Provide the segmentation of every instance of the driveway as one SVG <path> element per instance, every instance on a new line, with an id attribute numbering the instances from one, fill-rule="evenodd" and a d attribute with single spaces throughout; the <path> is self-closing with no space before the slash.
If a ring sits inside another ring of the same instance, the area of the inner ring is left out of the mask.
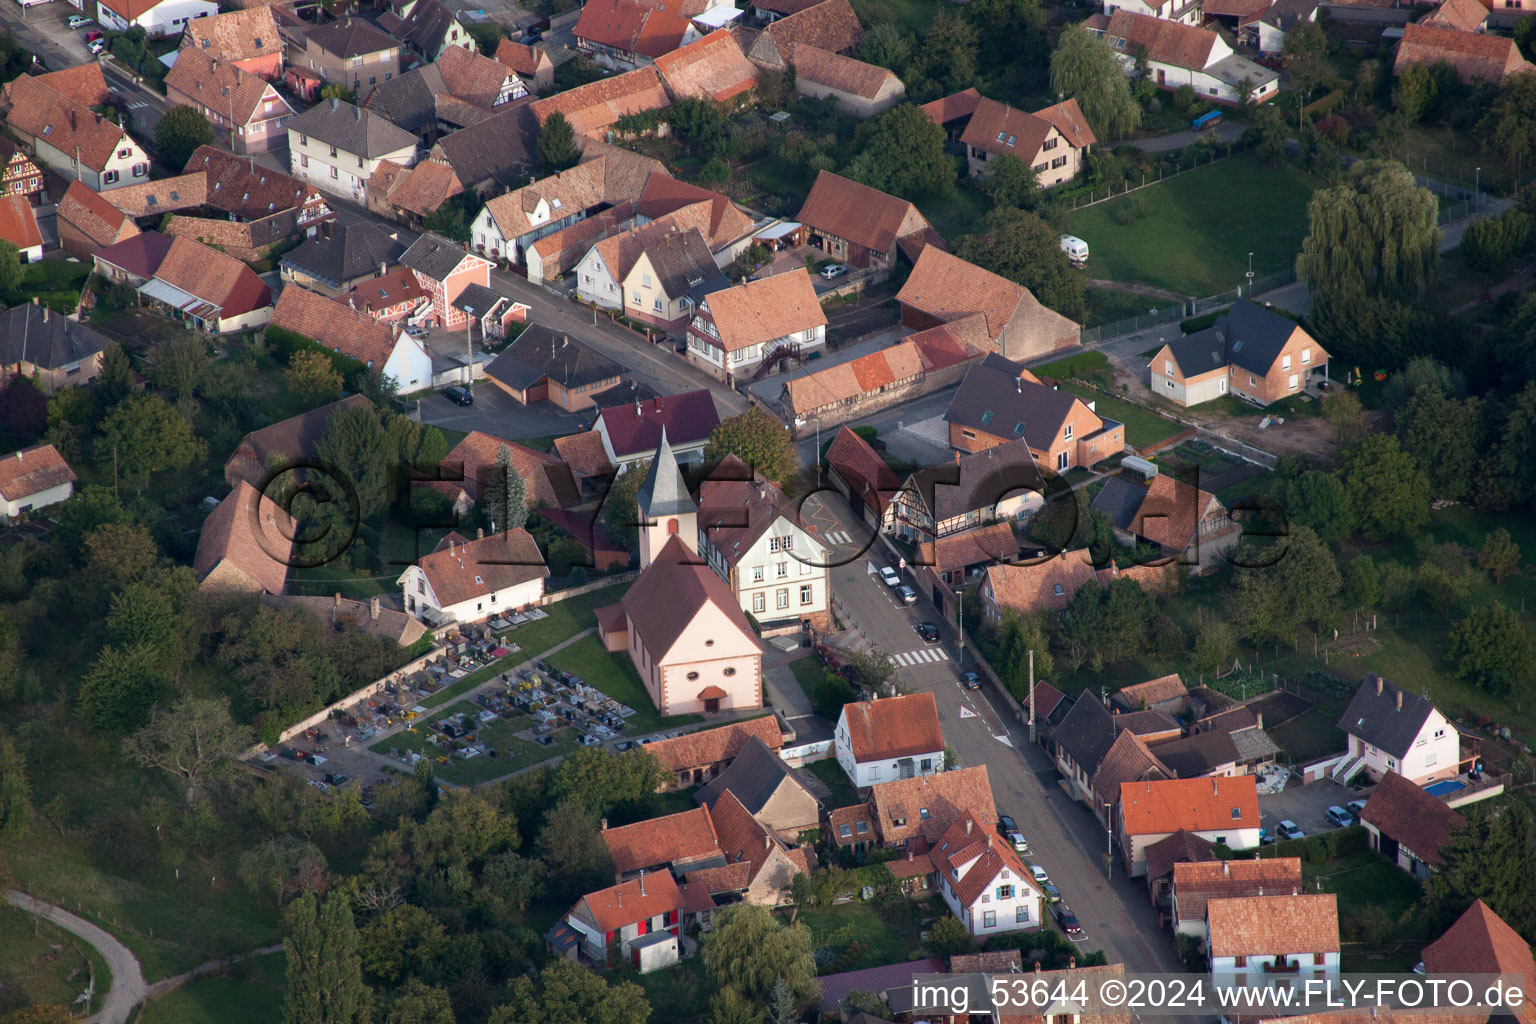
<path id="1" fill-rule="evenodd" d="M 459 406 L 439 392 L 424 391 L 416 395 L 421 422 L 464 431 L 479 430 L 500 437 L 515 439 L 568 434 L 585 429 L 585 421 L 580 415 L 568 412 L 552 402 L 543 402 L 527 405 L 518 402 L 490 381 L 478 381 L 473 388 L 474 402 L 468 406 Z"/>
<path id="2" fill-rule="evenodd" d="M 105 930 L 61 908 L 36 900 L 22 892 L 13 890 L 6 894 L 7 901 L 21 909 L 49 920 L 92 945 L 106 962 L 111 974 L 110 988 L 99 1012 L 87 1019 L 87 1024 L 125 1024 L 132 1010 L 146 997 L 147 987 L 138 960 L 126 946 Z"/>
<path id="3" fill-rule="evenodd" d="M 1354 800 L 1365 799 L 1368 791 L 1357 791 L 1329 779 L 1305 785 L 1294 782 L 1280 793 L 1259 796 L 1262 826 L 1273 836 L 1279 821 L 1292 820 L 1309 836 L 1337 828 L 1323 816 L 1329 805 L 1343 806 Z"/>

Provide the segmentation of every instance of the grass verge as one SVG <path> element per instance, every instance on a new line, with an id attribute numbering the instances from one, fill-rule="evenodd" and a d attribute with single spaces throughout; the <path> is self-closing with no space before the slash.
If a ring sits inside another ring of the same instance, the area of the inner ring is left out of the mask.
<path id="1" fill-rule="evenodd" d="M 632 733 L 639 734 L 676 726 L 695 724 L 704 721 L 701 715 L 683 715 L 664 718 L 658 714 L 638 675 L 628 660 L 606 650 L 599 638 L 594 635 L 579 640 L 548 659 L 553 667 L 571 673 L 615 700 L 635 710 L 636 714 L 626 720 Z"/>
<path id="2" fill-rule="evenodd" d="M 282 952 L 251 959 L 236 965 L 227 973 L 199 978 L 145 1005 L 138 1018 L 138 1024 L 266 1024 L 281 1018 L 286 985 L 285 977 L 286 957 Z"/>

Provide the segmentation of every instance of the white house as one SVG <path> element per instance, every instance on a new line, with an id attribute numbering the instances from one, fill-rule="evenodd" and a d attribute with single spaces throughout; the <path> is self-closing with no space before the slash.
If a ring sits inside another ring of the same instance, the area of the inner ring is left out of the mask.
<path id="1" fill-rule="evenodd" d="M 762 623 L 796 619 L 824 630 L 827 626 L 830 596 L 829 549 L 804 528 L 797 508 L 774 482 L 764 480 L 734 456 L 728 456 L 699 487 L 698 554 L 729 584 L 743 611 L 750 612 Z"/>
<path id="2" fill-rule="evenodd" d="M 546 938 L 554 952 L 572 960 L 607 967 L 609 949 L 615 948 L 620 958 L 642 973 L 672 965 L 679 960 L 678 938 L 681 926 L 684 899 L 670 871 L 659 870 L 583 896 Z"/>
<path id="3" fill-rule="evenodd" d="M 402 588 L 407 612 L 433 625 L 455 622 L 474 622 L 539 605 L 549 573 L 536 543 L 528 532 L 520 528 L 468 542 L 457 534 L 449 534 L 435 551 L 407 568 L 397 581 Z"/>
<path id="4" fill-rule="evenodd" d="M 1309 983 L 1335 981 L 1340 971 L 1340 943 L 1336 893 L 1279 894 L 1210 900 L 1207 907 L 1208 949 L 1214 986 L 1264 988 L 1283 982 L 1295 990 L 1306 990 Z"/>
<path id="5" fill-rule="evenodd" d="M 1435 780 L 1454 777 L 1461 772 L 1460 733 L 1427 697 L 1415 695 L 1373 673 L 1363 681 L 1337 725 L 1348 735 L 1348 755 L 1331 773 L 1338 782 L 1347 783 L 1363 770 L 1377 782 L 1393 771 L 1420 787 Z"/>
<path id="6" fill-rule="evenodd" d="M 701 389 L 676 395 L 644 399 L 604 408 L 598 415 L 592 429 L 599 434 L 609 463 L 621 474 L 656 457 L 664 435 L 676 462 L 686 467 L 701 461 L 710 436 L 720 419 L 709 390 Z"/>
<path id="7" fill-rule="evenodd" d="M 67 179 L 78 180 L 97 193 L 149 180 L 150 159 L 141 146 L 117 123 L 95 112 L 89 104 L 106 100 L 107 90 L 98 70 L 93 83 L 85 75 L 71 80 L 64 71 L 43 75 L 22 75 L 4 86 L 4 98 L 10 105 L 5 121 L 17 139 L 30 148 L 35 162 L 51 169 Z"/>
<path id="8" fill-rule="evenodd" d="M 46 444 L 20 450 L 0 459 L 0 523 L 10 523 L 18 517 L 49 505 L 64 501 L 72 496 L 76 476 L 53 445 Z"/>
<path id="9" fill-rule="evenodd" d="M 953 914 L 977 937 L 1036 928 L 1042 924 L 1042 894 L 1012 846 L 968 811 L 951 826 L 929 853 L 938 879 L 938 890 Z"/>
<path id="10" fill-rule="evenodd" d="M 398 393 L 408 394 L 430 387 L 432 383 L 432 361 L 421 342 L 399 329 L 399 324 L 381 321 L 340 301 L 316 293 L 291 283 L 283 291 L 272 313 L 271 324 L 315 341 L 325 347 L 341 353 L 394 380 Z"/>
<path id="11" fill-rule="evenodd" d="M 787 357 L 803 359 L 824 348 L 827 320 L 806 269 L 798 269 L 713 292 L 705 297 L 687 326 L 687 354 L 690 362 L 725 380 L 751 373 L 765 362 Z"/>
<path id="12" fill-rule="evenodd" d="M 857 789 L 878 783 L 933 774 L 944 769 L 944 744 L 934 696 L 930 691 L 871 701 L 846 704 L 840 714 L 834 736 L 834 750 L 837 760 Z"/>
<path id="13" fill-rule="evenodd" d="M 321 102 L 286 122 L 291 174 L 327 192 L 362 202 L 368 182 L 382 161 L 387 160 L 405 167 L 413 166 L 417 160 L 418 138 L 375 113 L 333 98 Z"/>
<path id="14" fill-rule="evenodd" d="M 1146 848 L 1180 831 L 1186 831 L 1235 851 L 1253 849 L 1259 846 L 1260 818 L 1255 778 L 1249 774 L 1243 776 L 1127 782 L 1120 787 L 1120 801 L 1116 816 L 1122 855 L 1129 875 L 1136 877 L 1146 874 Z"/>
<path id="15" fill-rule="evenodd" d="M 1132 13 L 1189 25 L 1200 26 L 1202 19 L 1202 0 L 1104 0 L 1103 13 L 1106 17 L 1112 16 L 1117 10 L 1125 10 Z"/>
<path id="16" fill-rule="evenodd" d="M 135 26 L 143 27 L 150 37 L 180 34 L 188 22 L 196 18 L 208 17 L 218 13 L 218 4 L 212 0 L 98 0 L 96 7 L 96 18 L 104 27 L 121 32 Z"/>
<path id="17" fill-rule="evenodd" d="M 1123 7 L 1109 15 L 1095 14 L 1082 24 L 1092 34 L 1102 36 L 1129 75 L 1134 72 L 1138 50 L 1145 47 L 1148 77 L 1160 88 L 1174 90 L 1187 85 L 1202 99 L 1237 104 L 1246 85 L 1255 103 L 1269 100 L 1278 94 L 1279 73 L 1238 55 L 1216 32 L 1164 18 L 1138 13 Z"/>

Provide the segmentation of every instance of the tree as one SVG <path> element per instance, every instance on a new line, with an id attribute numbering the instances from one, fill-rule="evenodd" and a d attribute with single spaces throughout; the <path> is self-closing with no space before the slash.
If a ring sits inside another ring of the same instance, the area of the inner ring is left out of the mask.
<path id="1" fill-rule="evenodd" d="M 990 162 L 990 168 L 984 187 L 994 204 L 1001 206 L 1033 209 L 1039 200 L 1040 190 L 1037 176 L 1034 170 L 1010 152 Z"/>
<path id="2" fill-rule="evenodd" d="M 1220 670 L 1236 649 L 1237 637 L 1232 627 L 1225 618 L 1203 616 L 1196 629 L 1196 640 L 1192 656 L 1192 665 L 1201 673 L 1214 673 Z"/>
<path id="3" fill-rule="evenodd" d="M 1353 527 L 1347 491 L 1337 475 L 1316 470 L 1309 470 L 1287 484 L 1285 492 L 1285 510 L 1288 520 L 1292 523 L 1311 528 L 1325 544 L 1336 545 L 1349 537 Z"/>
<path id="4" fill-rule="evenodd" d="M 947 958 L 954 955 L 974 952 L 976 948 L 975 940 L 963 923 L 953 916 L 943 915 L 930 928 L 923 947 L 933 956 Z"/>
<path id="5" fill-rule="evenodd" d="M 141 765 L 162 770 L 180 779 L 185 787 L 185 798 L 189 805 L 195 802 L 211 780 L 231 768 L 237 755 L 250 742 L 248 731 L 231 719 L 226 698 L 184 697 L 168 711 L 154 713 L 148 725 L 124 740 L 125 753 Z"/>
<path id="6" fill-rule="evenodd" d="M 886 68 L 900 75 L 907 66 L 912 57 L 915 41 L 911 34 L 892 21 L 880 21 L 870 26 L 865 33 L 858 50 L 859 58 L 867 63 Z"/>
<path id="7" fill-rule="evenodd" d="M 488 1024 L 525 1024 L 534 1020 L 552 1024 L 646 1024 L 651 1012 L 643 989 L 632 982 L 609 983 L 601 976 L 570 960 L 556 959 L 544 968 L 535 979 L 520 975 L 511 982 L 509 1003 L 492 1010 Z"/>
<path id="8" fill-rule="evenodd" d="M 127 355 L 120 345 L 113 343 L 104 350 L 100 372 L 93 386 L 98 415 L 118 405 L 133 392 L 133 368 Z M 53 420 L 52 403 L 50 403 L 50 426 Z M 78 425 L 82 422 L 79 418 L 71 418 Z M 75 389 L 63 389 L 70 392 Z"/>
<path id="9" fill-rule="evenodd" d="M 1313 21 L 1303 21 L 1286 34 L 1283 47 L 1286 69 L 1292 80 L 1305 97 L 1319 84 L 1335 75 L 1334 69 L 1328 57 L 1328 42 L 1321 25 Z"/>
<path id="10" fill-rule="evenodd" d="M 362 929 L 359 936 L 359 949 L 363 967 L 372 975 L 389 982 L 421 974 L 433 965 L 441 954 L 447 936 L 443 925 L 426 910 L 409 904 L 402 904 L 375 918 Z"/>
<path id="11" fill-rule="evenodd" d="M 124 482 L 142 489 L 151 473 L 186 468 L 206 453 L 206 445 L 195 436 L 190 424 L 164 399 L 156 395 L 145 395 L 127 399 L 111 410 L 100 423 L 100 435 L 95 447 L 98 462 L 104 470 L 114 470 Z"/>
<path id="12" fill-rule="evenodd" d="M 651 462 L 647 460 L 633 466 L 613 479 L 602 501 L 601 510 L 602 521 L 616 541 L 632 550 L 636 544 L 641 520 L 636 498 L 639 489 L 649 474 Z"/>
<path id="13" fill-rule="evenodd" d="M 150 349 L 150 378 L 156 386 L 169 389 L 177 396 L 191 395 L 200 391 L 212 362 L 207 345 L 201 337 L 187 332 L 178 332 L 156 343 Z"/>
<path id="14" fill-rule="evenodd" d="M 362 981 L 357 935 L 349 903 L 343 894 L 332 892 L 321 907 L 312 893 L 305 893 L 290 905 L 285 915 L 288 936 L 285 942 L 288 990 L 284 1005 L 284 1024 L 364 1024 L 369 1016 L 370 993 Z"/>
<path id="15" fill-rule="evenodd" d="M 1126 137 L 1140 125 L 1141 111 L 1132 94 L 1123 69 L 1110 48 L 1101 40 L 1074 24 L 1068 24 L 1061 31 L 1050 59 L 1050 87 L 1053 94 L 1075 99 L 1095 134 L 1102 139 Z"/>
<path id="16" fill-rule="evenodd" d="M 854 701 L 856 696 L 850 684 L 842 676 L 828 670 L 816 685 L 812 696 L 813 708 L 816 714 L 833 722 L 837 721 L 843 706 Z"/>
<path id="17" fill-rule="evenodd" d="M 1315 533 L 1305 527 L 1294 526 L 1282 545 L 1264 552 L 1264 556 L 1238 562 L 1255 567 L 1239 569 L 1235 578 L 1235 592 L 1232 602 L 1232 618 L 1253 643 L 1293 639 L 1304 626 L 1319 628 L 1329 619 L 1342 580 L 1333 556 Z"/>
<path id="18" fill-rule="evenodd" d="M 1438 103 L 1440 81 L 1428 64 L 1410 64 L 1402 70 L 1394 96 L 1397 108 L 1412 121 L 1420 121 L 1433 113 Z"/>
<path id="19" fill-rule="evenodd" d="M 580 160 L 580 151 L 576 143 L 573 129 L 563 114 L 557 110 L 545 121 L 540 130 L 537 142 L 537 154 L 540 167 L 547 174 L 557 173 L 575 165 Z"/>
<path id="20" fill-rule="evenodd" d="M 455 1017 L 447 991 L 443 988 L 427 986 L 420 979 L 412 977 L 397 994 L 386 1020 L 386 1024 L 455 1024 Z"/>
<path id="21" fill-rule="evenodd" d="M 1528 247 L 1533 231 L 1533 217 L 1520 209 L 1510 209 L 1496 217 L 1486 217 L 1468 224 L 1462 237 L 1461 252 L 1467 263 L 1475 269 L 1488 273 L 1502 272 L 1511 258 Z"/>
<path id="22" fill-rule="evenodd" d="M 127 732 L 139 727 L 146 722 L 165 682 L 160 652 L 147 645 L 137 645 L 126 648 L 104 647 L 82 681 L 79 698 L 80 714 L 93 728 L 105 732 Z"/>
<path id="23" fill-rule="evenodd" d="M 19 250 L 15 244 L 7 240 L 0 240 L 0 292 L 13 292 L 19 289 L 23 282 L 24 276 Z"/>
<path id="24" fill-rule="evenodd" d="M 668 123 L 681 140 L 687 144 L 692 154 L 706 160 L 720 157 L 730 138 L 731 126 L 728 116 L 720 104 L 705 96 L 687 96 L 679 99 L 667 112 Z"/>
<path id="25" fill-rule="evenodd" d="M 141 526 L 113 523 L 106 523 L 86 535 L 87 569 L 92 579 L 122 585 L 142 578 L 156 565 L 160 553 L 150 533 Z"/>
<path id="26" fill-rule="evenodd" d="M 943 93 L 956 92 L 974 84 L 977 76 L 977 55 L 979 47 L 979 34 L 974 26 L 960 14 L 952 10 L 941 10 L 929 27 L 919 48 L 923 77 L 931 79 Z"/>
<path id="27" fill-rule="evenodd" d="M 1297 261 L 1298 276 L 1318 295 L 1343 306 L 1368 296 L 1405 301 L 1417 299 L 1435 276 L 1439 261 L 1438 203 L 1432 192 L 1418 186 L 1410 172 L 1400 164 L 1377 161 L 1361 161 L 1353 165 L 1345 183 L 1315 192 L 1308 205 L 1309 232 Z"/>
<path id="28" fill-rule="evenodd" d="M 12 435 L 27 445 L 42 437 L 48 425 L 48 397 L 28 378 L 14 375 L 7 386 L 0 388 L 0 431 Z"/>
<path id="29" fill-rule="evenodd" d="M 1380 574 L 1371 556 L 1363 554 L 1353 558 L 1345 568 L 1340 599 L 1345 608 L 1363 610 L 1375 607 L 1381 599 Z"/>
<path id="30" fill-rule="evenodd" d="M 736 904 L 716 913 L 714 929 L 703 937 L 702 961 L 719 986 L 735 985 L 748 999 L 759 1000 L 771 992 L 777 979 L 782 979 L 796 1005 L 805 1005 L 820 993 L 811 934 L 804 924 L 783 925 L 768 908 L 760 905 Z"/>
<path id="31" fill-rule="evenodd" d="M 709 1024 L 766 1024 L 766 1015 L 763 1009 L 746 1000 L 735 987 L 727 987 L 717 992 L 711 999 L 710 1006 Z"/>
<path id="32" fill-rule="evenodd" d="M 204 145 L 212 145 L 215 141 L 215 135 L 207 118 L 193 106 L 181 105 L 170 108 L 159 120 L 154 131 L 155 148 L 167 165 L 178 170 L 186 165 L 197 148 Z"/>
<path id="33" fill-rule="evenodd" d="M 894 660 L 888 653 L 872 647 L 870 650 L 850 652 L 849 662 L 864 687 L 882 696 L 895 696 L 894 679 L 897 665 Z"/>
<path id="34" fill-rule="evenodd" d="M 1370 434 L 1342 453 L 1340 475 L 1348 495 L 1351 518 L 1362 536 L 1369 540 L 1378 541 L 1413 535 L 1428 522 L 1431 493 L 1430 481 L 1411 456 L 1401 450 L 1397 438 L 1389 434 Z"/>
<path id="35" fill-rule="evenodd" d="M 282 907 L 290 897 L 305 892 L 318 893 L 324 891 L 326 880 L 326 859 L 323 853 L 310 842 L 296 836 L 277 836 L 266 840 L 242 853 L 237 870 L 242 882 L 255 893 L 274 896 L 278 907 Z"/>
<path id="36" fill-rule="evenodd" d="M 1333 428 L 1336 436 L 1340 441 L 1349 442 L 1358 437 L 1364 426 L 1364 409 L 1357 395 L 1349 391 L 1340 391 L 1327 396 L 1322 405 L 1322 414 Z"/>
<path id="37" fill-rule="evenodd" d="M 1488 465 L 1497 481 L 1496 485 L 1506 501 L 1513 504 L 1526 504 L 1536 500 L 1536 382 L 1530 382 L 1510 400 L 1500 430 L 1490 453 Z"/>
<path id="38" fill-rule="evenodd" d="M 498 450 L 495 466 L 484 488 L 483 504 L 493 531 L 505 532 L 522 527 L 527 522 L 528 512 L 525 495 L 526 491 L 523 478 L 512 465 L 510 447 L 503 443 Z"/>
<path id="39" fill-rule="evenodd" d="M 356 496 L 358 517 L 365 521 L 381 515 L 390 503 L 396 455 L 395 446 L 381 424 L 377 411 L 370 403 L 334 412 L 328 420 L 325 433 L 316 446 L 316 455 L 329 474 L 349 483 Z"/>
<path id="40" fill-rule="evenodd" d="M 706 461 L 716 464 L 730 454 L 740 459 L 757 474 L 783 488 L 792 483 L 798 465 L 792 434 L 780 422 L 753 405 L 747 412 L 722 420 L 711 433 L 704 453 Z"/>
<path id="41" fill-rule="evenodd" d="M 1084 277 L 1073 269 L 1065 253 L 1061 250 L 1058 233 L 1037 216 L 1023 210 L 999 208 L 987 216 L 982 234 L 961 237 L 957 249 L 962 258 L 1028 288 L 1040 302 L 1064 316 L 1080 321 L 1084 312 Z"/>
<path id="42" fill-rule="evenodd" d="M 1513 175 L 1518 175 L 1522 167 L 1529 166 L 1536 153 L 1536 97 L 1536 82 L 1522 81 L 1522 76 L 1516 75 L 1510 77 L 1499 90 L 1495 99 L 1478 125 L 1478 133 L 1488 140 L 1493 150 L 1504 158 L 1507 170 Z"/>
<path id="43" fill-rule="evenodd" d="M 1450 368 L 1428 356 L 1418 356 L 1413 358 L 1400 370 L 1390 376 L 1381 393 L 1381 408 L 1394 415 L 1423 389 L 1429 389 L 1445 397 L 1460 398 L 1466 395 L 1466 380 L 1461 372 Z"/>
<path id="44" fill-rule="evenodd" d="M 551 894 L 561 897 L 570 896 L 574 898 L 612 881 L 613 866 L 607 846 L 600 837 L 598 812 L 572 796 L 559 801 L 548 813 L 543 827 L 538 834 L 535 849 L 548 870 Z"/>
<path id="45" fill-rule="evenodd" d="M 1465 454 L 1481 450 L 1482 406 L 1476 397 L 1458 401 L 1430 388 L 1412 397 L 1395 418 L 1396 432 L 1404 451 L 1421 467 L 1428 478 L 1433 497 L 1449 500 L 1461 500 L 1471 492 L 1474 464 Z"/>
<path id="46" fill-rule="evenodd" d="M 954 181 L 955 164 L 944 151 L 945 135 L 943 128 L 913 103 L 901 103 L 860 124 L 855 134 L 854 147 L 856 155 L 845 170 L 846 176 L 884 192 L 908 199 L 935 192 Z"/>
<path id="47" fill-rule="evenodd" d="M 1465 825 L 1454 829 L 1440 849 L 1441 863 L 1425 882 L 1421 899 L 1426 923 L 1433 933 L 1439 933 L 1468 908 L 1474 899 L 1483 899 L 1494 913 L 1520 934 L 1531 934 L 1536 928 L 1536 901 L 1533 897 L 1532 878 L 1527 867 L 1536 838 L 1530 811 L 1523 802 L 1514 801 L 1491 809 L 1485 804 L 1464 808 Z"/>
<path id="48" fill-rule="evenodd" d="M 1525 679 L 1524 673 L 1530 659 L 1532 644 L 1518 613 L 1499 602 L 1473 609 L 1468 617 L 1457 622 L 1451 630 L 1448 654 L 1454 664 L 1457 678 L 1500 696 L 1510 695 L 1513 688 Z"/>
<path id="49" fill-rule="evenodd" d="M 1253 146 L 1264 161 L 1272 166 L 1278 166 L 1285 156 L 1285 145 L 1288 134 L 1285 118 L 1272 104 L 1264 104 L 1255 110 L 1244 133 L 1243 142 Z"/>
<path id="50" fill-rule="evenodd" d="M 349 104 L 354 104 L 356 100 L 355 94 L 343 84 L 339 82 L 331 82 L 323 86 L 320 92 L 321 101 L 334 99 Z"/>
<path id="51" fill-rule="evenodd" d="M 294 352 L 290 359 L 284 378 L 288 386 L 306 407 L 314 407 L 334 401 L 341 396 L 343 385 L 342 375 L 328 356 L 317 350 L 305 348 Z"/>
<path id="52" fill-rule="evenodd" d="M 1501 584 L 1506 577 L 1518 572 L 1521 552 L 1505 528 L 1496 528 L 1487 535 L 1477 555 L 1477 564 L 1491 575 L 1495 584 Z"/>
<path id="53" fill-rule="evenodd" d="M 0 839 L 15 840 L 24 836 L 30 817 L 30 786 L 25 760 L 11 736 L 0 736 Z"/>

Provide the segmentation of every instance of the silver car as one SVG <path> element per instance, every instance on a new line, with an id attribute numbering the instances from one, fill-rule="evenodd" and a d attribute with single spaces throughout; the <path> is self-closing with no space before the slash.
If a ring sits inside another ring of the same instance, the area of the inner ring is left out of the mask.
<path id="1" fill-rule="evenodd" d="M 907 605 L 915 604 L 917 597 L 915 589 L 909 584 L 901 583 L 896 588 L 896 592 L 902 604 Z"/>

